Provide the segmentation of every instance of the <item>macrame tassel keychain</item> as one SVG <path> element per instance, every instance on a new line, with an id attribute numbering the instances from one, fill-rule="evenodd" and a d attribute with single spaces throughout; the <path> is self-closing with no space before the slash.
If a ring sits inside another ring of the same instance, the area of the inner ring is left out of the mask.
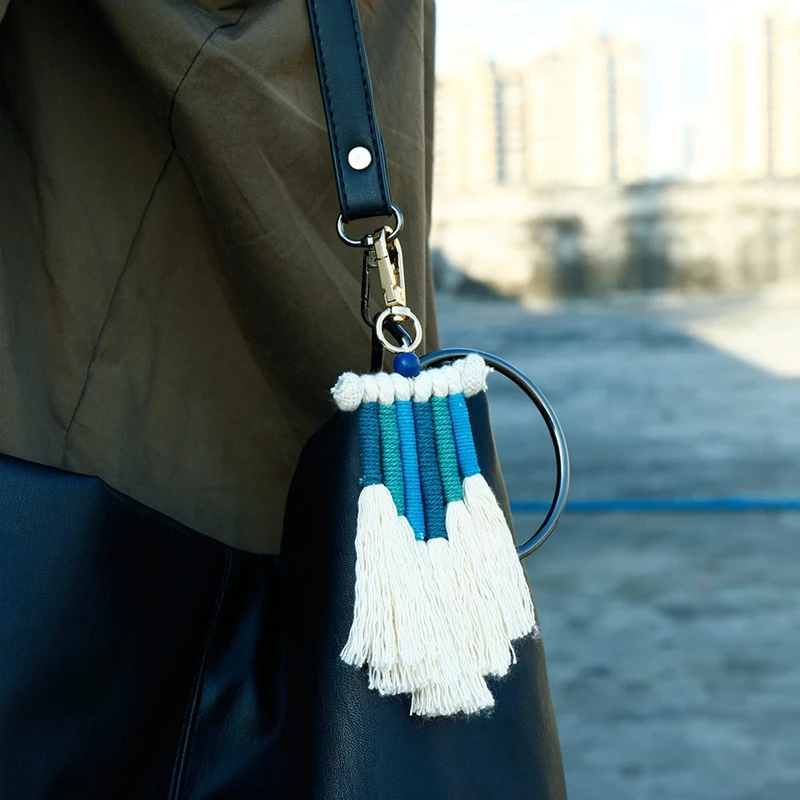
<path id="1" fill-rule="evenodd" d="M 368 306 L 370 269 L 378 267 L 387 307 L 375 320 L 375 336 L 385 349 L 398 353 L 393 374 L 342 375 L 331 393 L 340 412 L 357 414 L 361 473 L 355 540 L 356 559 L 353 622 L 340 658 L 352 667 L 366 668 L 369 687 L 383 695 L 409 694 L 411 714 L 431 717 L 484 712 L 495 704 L 486 678 L 503 678 L 516 660 L 513 641 L 538 634 L 534 606 L 509 524 L 480 467 L 467 400 L 485 391 L 489 368 L 481 356 L 473 353 L 441 366 L 423 370 L 413 351 L 421 341 L 420 323 L 405 304 L 402 251 L 387 227 L 366 238 L 364 309 Z M 413 341 L 399 324 L 410 319 L 417 329 Z M 391 329 L 404 340 L 400 346 L 389 343 L 385 331 Z"/>
<path id="2" fill-rule="evenodd" d="M 383 694 L 413 693 L 412 712 L 427 715 L 471 713 L 491 707 L 493 700 L 483 677 L 506 675 L 513 658 L 512 640 L 536 631 L 533 606 L 507 523 L 492 492 L 480 474 L 464 393 L 474 394 L 474 384 L 485 385 L 486 366 L 478 356 L 470 357 L 458 365 L 429 370 L 413 377 L 383 374 L 360 376 L 344 374 L 332 391 L 339 410 L 358 413 L 362 483 L 356 537 L 356 594 L 353 624 L 341 658 L 350 665 L 369 668 L 370 686 Z"/>

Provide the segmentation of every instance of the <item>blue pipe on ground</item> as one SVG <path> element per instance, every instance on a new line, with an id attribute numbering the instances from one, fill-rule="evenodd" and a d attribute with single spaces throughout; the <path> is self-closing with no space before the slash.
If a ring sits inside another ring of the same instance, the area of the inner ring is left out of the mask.
<path id="1" fill-rule="evenodd" d="M 637 498 L 568 500 L 564 513 L 587 513 L 591 514 L 610 513 L 683 512 L 742 512 L 765 511 L 800 511 L 800 497 L 761 497 L 734 496 L 730 497 Z M 517 513 L 544 513 L 550 508 L 550 501 L 524 500 L 511 501 L 511 511 Z"/>

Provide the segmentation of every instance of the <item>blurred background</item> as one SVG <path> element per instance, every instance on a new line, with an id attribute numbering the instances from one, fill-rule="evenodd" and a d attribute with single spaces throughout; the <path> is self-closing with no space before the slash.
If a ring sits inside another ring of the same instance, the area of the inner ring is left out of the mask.
<path id="1" fill-rule="evenodd" d="M 572 498 L 560 530 L 528 562 L 548 651 L 551 682 L 571 800 L 797 800 L 800 796 L 800 55 L 800 2 L 679 0 L 558 0 L 438 0 L 436 155 L 432 240 L 443 344 L 482 348 L 513 361 L 533 378 L 553 402 L 568 436 L 573 462 Z M 520 537 L 536 526 L 552 488 L 554 468 L 547 434 L 517 390 L 494 379 L 493 418 Z"/>

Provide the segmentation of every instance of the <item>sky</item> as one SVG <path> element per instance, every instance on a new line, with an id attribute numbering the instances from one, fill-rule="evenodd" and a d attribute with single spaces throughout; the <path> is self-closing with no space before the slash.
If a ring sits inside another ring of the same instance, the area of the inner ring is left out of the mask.
<path id="1" fill-rule="evenodd" d="M 707 35 L 710 12 L 719 0 L 596 0 L 590 3 L 585 0 L 438 0 L 437 34 L 438 62 L 442 67 L 447 64 L 449 52 L 464 38 L 480 39 L 489 56 L 510 56 L 514 58 L 560 43 L 570 17 L 579 14 L 590 14 L 605 33 L 632 33 L 644 43 L 646 100 L 650 126 L 663 116 L 700 114 L 707 103 Z"/>

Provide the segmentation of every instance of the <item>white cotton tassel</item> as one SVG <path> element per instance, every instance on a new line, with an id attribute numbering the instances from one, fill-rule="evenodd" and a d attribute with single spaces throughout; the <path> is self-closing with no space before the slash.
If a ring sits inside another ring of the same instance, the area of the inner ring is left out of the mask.
<path id="1" fill-rule="evenodd" d="M 460 582 L 450 543 L 446 538 L 435 538 L 427 542 L 431 576 L 438 593 L 430 610 L 442 623 L 439 663 L 440 674 L 434 676 L 426 685 L 416 688 L 412 695 L 411 714 L 430 717 L 475 713 L 493 706 L 494 699 L 483 678 L 484 648 L 475 627 L 475 609 L 470 597 L 465 594 Z"/>
<path id="2" fill-rule="evenodd" d="M 494 707 L 494 698 L 482 676 L 474 673 L 470 674 L 465 673 L 454 682 L 439 684 L 431 684 L 412 694 L 411 715 L 427 717 L 450 716 L 458 714 L 474 714 Z"/>
<path id="3" fill-rule="evenodd" d="M 473 529 L 477 535 L 473 543 L 476 557 L 486 564 L 486 574 L 490 581 L 491 591 L 498 600 L 509 637 L 511 641 L 538 632 L 533 601 L 523 567 L 516 553 L 514 539 L 505 516 L 491 488 L 482 475 L 478 474 L 464 479 L 465 503 L 473 523 Z M 486 378 L 489 371 L 484 361 L 476 355 L 471 355 L 457 364 L 455 370 L 460 378 L 465 396 L 469 397 L 486 390 Z M 458 380 L 453 373 L 447 373 L 451 384 Z"/>
<path id="4" fill-rule="evenodd" d="M 398 642 L 395 627 L 394 601 L 391 582 L 393 564 L 390 543 L 397 525 L 397 510 L 390 492 L 383 484 L 364 486 L 359 496 L 356 538 L 356 568 L 354 617 L 348 639 L 340 655 L 344 662 L 359 667 L 367 664 L 375 668 L 390 668 L 398 661 Z M 344 375 L 334 390 L 334 399 L 347 398 L 343 401 L 352 405 L 357 397 L 355 382 Z M 360 380 L 363 402 L 375 402 L 378 397 L 378 386 L 374 376 L 363 376 Z"/>
<path id="5" fill-rule="evenodd" d="M 512 657 L 512 651 L 497 609 L 493 603 L 477 591 L 476 583 L 470 574 L 470 565 L 464 562 L 463 554 L 451 539 L 438 538 L 428 541 L 432 575 L 439 589 L 440 612 L 448 625 L 447 643 L 457 666 L 449 672 L 458 680 L 465 674 L 491 675 L 502 676 L 507 673 Z M 449 528 L 448 536 L 453 536 L 455 532 Z"/>
<path id="6" fill-rule="evenodd" d="M 492 589 L 499 603 L 508 635 L 511 640 L 522 638 L 532 633 L 539 635 L 533 601 L 523 567 L 516 552 L 514 540 L 505 517 L 494 494 L 483 476 L 479 474 L 467 478 L 464 482 L 465 503 L 476 531 L 479 557 L 483 559 L 490 577 Z"/>
<path id="7" fill-rule="evenodd" d="M 426 605 L 425 612 L 429 621 L 436 642 L 429 660 L 428 683 L 440 684 L 456 681 L 463 671 L 458 655 L 458 649 L 453 640 L 452 614 L 444 606 L 442 599 L 442 590 L 438 580 L 441 576 L 441 570 L 435 566 L 435 558 L 431 555 L 437 548 L 430 549 L 430 542 L 417 542 L 415 546 L 425 587 Z"/>
<path id="8" fill-rule="evenodd" d="M 482 675 L 505 676 L 512 661 L 513 652 L 498 601 L 494 595 L 491 578 L 482 555 L 478 536 L 468 509 L 463 500 L 449 502 L 446 509 L 446 527 L 450 552 L 449 559 L 455 571 L 459 601 L 471 623 L 473 635 L 470 640 L 477 648 L 478 667 Z M 432 374 L 433 392 L 436 396 L 446 397 L 453 391 L 461 392 L 461 377 L 451 368 L 445 367 Z"/>
<path id="9" fill-rule="evenodd" d="M 429 543 L 414 540 L 411 549 L 412 559 L 418 571 L 420 583 L 413 595 L 422 601 L 413 605 L 411 617 L 417 626 L 415 630 L 425 651 L 420 663 L 400 665 L 387 669 L 370 669 L 370 687 L 384 694 L 396 694 L 416 691 L 432 684 L 444 684 L 456 682 L 462 670 L 452 632 L 453 609 L 444 609 L 441 597 L 441 569 L 432 566 Z M 405 518 L 401 517 L 401 524 L 406 523 L 408 535 L 413 537 L 413 531 Z"/>
<path id="10" fill-rule="evenodd" d="M 392 567 L 387 540 L 397 521 L 397 511 L 389 490 L 384 486 L 378 484 L 364 487 L 359 495 L 356 540 L 356 567 L 354 616 L 348 639 L 340 655 L 344 662 L 359 667 L 368 664 L 375 667 L 389 667 L 397 663 L 398 645 L 394 622 L 394 603 L 390 584 Z"/>
<path id="11" fill-rule="evenodd" d="M 397 515 L 388 546 L 391 556 L 389 587 L 392 599 L 397 647 L 396 661 L 393 665 L 373 664 L 370 673 L 370 686 L 383 694 L 395 694 L 409 692 L 440 679 L 445 675 L 439 657 L 441 630 L 435 617 L 431 615 L 431 607 L 435 605 L 434 590 L 425 561 L 426 552 L 422 541 L 418 543 L 407 517 Z M 411 385 L 406 377 L 382 374 L 375 375 L 378 392 L 378 402 L 387 405 L 399 400 L 411 400 Z"/>
<path id="12" fill-rule="evenodd" d="M 477 633 L 476 641 L 478 645 L 477 658 L 481 674 L 501 677 L 506 675 L 515 655 L 499 602 L 493 591 L 492 581 L 488 573 L 488 566 L 482 558 L 481 549 L 478 544 L 479 537 L 476 532 L 466 504 L 462 500 L 449 503 L 446 512 L 446 524 L 450 549 L 449 557 L 456 571 L 459 583 L 459 598 Z"/>
<path id="13" fill-rule="evenodd" d="M 434 682 L 448 679 L 449 672 L 441 657 L 442 629 L 439 616 L 433 612 L 437 605 L 436 588 L 431 579 L 425 543 L 416 541 L 411 525 L 406 518 L 400 516 L 395 527 L 396 540 L 392 551 L 394 556 L 390 580 L 398 649 L 396 663 L 388 668 L 371 668 L 370 673 L 370 687 L 385 695 L 391 695 L 411 692 Z"/>

